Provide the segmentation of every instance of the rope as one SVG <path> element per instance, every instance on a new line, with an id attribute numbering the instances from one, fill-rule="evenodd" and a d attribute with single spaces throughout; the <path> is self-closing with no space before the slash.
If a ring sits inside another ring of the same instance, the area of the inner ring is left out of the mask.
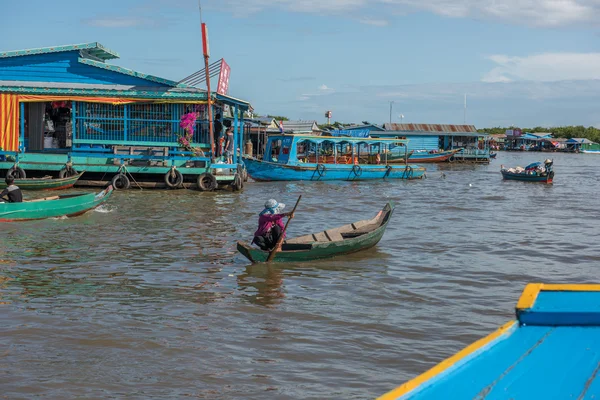
<path id="1" fill-rule="evenodd" d="M 128 170 L 125 165 L 121 165 L 118 172 L 119 172 L 122 170 L 126 171 L 125 172 L 125 175 L 129 174 L 129 177 L 130 175 L 132 181 L 137 185 L 140 190 L 144 190 L 143 189 L 137 182 L 132 175 Z"/>

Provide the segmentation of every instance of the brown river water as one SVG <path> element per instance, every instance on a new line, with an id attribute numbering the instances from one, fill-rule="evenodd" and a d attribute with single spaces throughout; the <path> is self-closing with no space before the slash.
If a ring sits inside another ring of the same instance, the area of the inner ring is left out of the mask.
<path id="1" fill-rule="evenodd" d="M 555 154 L 555 184 L 549 185 L 501 180 L 500 164 L 515 166 L 545 159 L 547 153 L 502 153 L 488 165 L 428 165 L 427 180 L 406 182 L 249 183 L 241 193 L 143 190 L 114 193 L 107 205 L 78 218 L 2 224 L 0 251 L 0 399 L 99 399 L 104 398 L 159 399 L 199 398 L 216 399 L 373 399 L 423 371 L 511 319 L 521 291 L 527 282 L 597 282 L 600 256 L 598 249 L 599 218 L 598 195 L 600 155 Z M 252 265 L 236 252 L 235 240 L 250 240 L 264 201 L 273 197 L 292 207 L 299 194 L 304 196 L 290 227 L 290 236 L 317 231 L 374 216 L 389 199 L 397 205 L 386 234 L 377 247 L 361 253 L 323 261 L 294 264 Z"/>

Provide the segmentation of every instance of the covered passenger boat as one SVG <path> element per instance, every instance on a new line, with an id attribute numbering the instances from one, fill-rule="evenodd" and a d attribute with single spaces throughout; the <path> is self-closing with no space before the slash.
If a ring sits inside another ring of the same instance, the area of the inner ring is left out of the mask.
<path id="1" fill-rule="evenodd" d="M 600 397 L 600 285 L 528 284 L 517 303 L 516 318 L 488 336 L 472 344 L 424 373 L 382 396 L 378 400 L 475 399 L 497 400 L 512 399 L 594 399 Z"/>
<path id="2" fill-rule="evenodd" d="M 249 158 L 243 159 L 250 177 L 257 181 L 289 181 L 308 180 L 312 181 L 335 180 L 344 180 L 348 181 L 382 179 L 415 179 L 422 178 L 426 168 L 415 165 L 390 165 L 385 158 L 390 147 L 405 146 L 407 141 L 398 139 L 383 139 L 294 135 L 281 134 L 268 137 L 263 159 Z"/>
<path id="3" fill-rule="evenodd" d="M 544 163 L 538 162 L 530 164 L 524 168 L 520 167 L 506 169 L 502 164 L 501 171 L 504 180 L 517 180 L 531 182 L 553 183 L 554 172 L 553 169 L 553 160 L 547 159 Z"/>
<path id="4" fill-rule="evenodd" d="M 390 202 L 373 218 L 352 223 L 340 227 L 302 236 L 284 241 L 281 251 L 277 252 L 273 261 L 278 262 L 294 262 L 307 261 L 332 257 L 340 255 L 353 253 L 373 247 L 379 242 L 383 235 L 394 209 L 394 204 Z M 240 241 L 237 245 L 238 251 L 252 262 L 265 262 L 269 256 L 269 252 L 258 249 Z"/>
<path id="5" fill-rule="evenodd" d="M 80 215 L 99 206 L 107 200 L 113 191 L 113 187 L 110 186 L 97 194 L 93 193 L 78 193 L 55 196 L 15 203 L 8 203 L 0 202 L 0 222 L 22 221 L 61 217 L 71 217 Z"/>

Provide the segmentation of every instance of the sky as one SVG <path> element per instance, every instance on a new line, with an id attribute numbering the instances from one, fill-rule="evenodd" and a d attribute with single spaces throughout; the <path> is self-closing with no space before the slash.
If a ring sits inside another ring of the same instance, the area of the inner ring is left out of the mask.
<path id="1" fill-rule="evenodd" d="M 282 115 L 292 119 L 325 121 L 324 112 L 332 110 L 332 121 L 384 123 L 391 121 L 410 123 L 473 124 L 478 128 L 509 125 L 521 127 L 579 125 L 600 127 L 600 0 L 202 0 L 202 20 L 208 25 L 212 61 L 224 58 L 231 68 L 229 95 L 249 101 L 258 115 Z M 178 81 L 203 67 L 198 0 L 106 0 L 98 1 L 64 0 L 19 2 L 3 0 L 3 22 L 0 26 L 0 51 L 90 42 L 98 42 L 120 54 L 120 58 L 109 63 Z"/>

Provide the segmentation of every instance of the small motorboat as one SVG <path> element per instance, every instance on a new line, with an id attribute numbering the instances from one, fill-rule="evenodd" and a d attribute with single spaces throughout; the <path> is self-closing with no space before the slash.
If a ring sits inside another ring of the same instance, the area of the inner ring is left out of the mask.
<path id="1" fill-rule="evenodd" d="M 545 163 L 538 162 L 530 164 L 524 168 L 520 167 L 506 169 L 502 164 L 501 166 L 501 174 L 505 180 L 516 180 L 532 182 L 552 183 L 554 175 L 553 166 L 553 160 L 548 159 L 543 162 Z"/>
<path id="2" fill-rule="evenodd" d="M 353 253 L 373 247 L 379 242 L 383 235 L 394 209 L 394 204 L 390 201 L 373 219 L 359 221 L 336 228 L 302 236 L 284 241 L 281 251 L 277 252 L 273 261 L 278 262 L 297 262 L 328 258 L 340 255 Z M 270 252 L 259 249 L 240 241 L 236 244 L 238 251 L 253 263 L 266 262 Z"/>
<path id="3" fill-rule="evenodd" d="M 0 222 L 18 221 L 35 220 L 40 219 L 61 217 L 65 216 L 70 217 L 80 215 L 99 206 L 107 200 L 113 191 L 112 184 L 109 187 L 99 193 L 77 193 L 48 197 L 16 203 L 8 203 L 4 202 L 0 203 Z"/>
<path id="4" fill-rule="evenodd" d="M 22 190 L 58 190 L 67 189 L 73 187 L 77 180 L 83 175 L 85 171 L 83 171 L 72 176 L 63 178 L 54 178 L 51 176 L 47 176 L 39 178 L 35 178 L 15 179 L 14 184 Z M 3 179 L 0 183 L 0 189 L 3 189 L 7 186 Z"/>

